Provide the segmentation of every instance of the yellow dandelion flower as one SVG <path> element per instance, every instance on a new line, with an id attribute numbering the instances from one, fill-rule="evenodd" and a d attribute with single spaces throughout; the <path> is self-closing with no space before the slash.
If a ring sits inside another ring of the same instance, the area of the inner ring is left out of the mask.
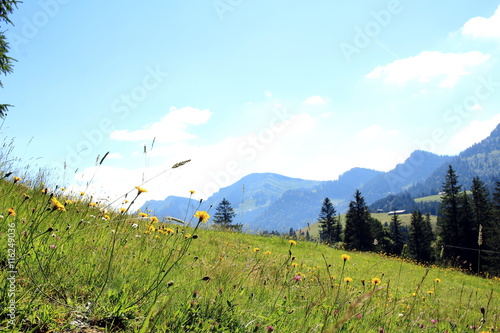
<path id="1" fill-rule="evenodd" d="M 98 206 L 97 205 L 97 203 L 90 203 L 89 206 L 94 207 Z"/>
<path id="2" fill-rule="evenodd" d="M 294 262 L 294 263 L 291 264 L 292 267 L 298 267 L 299 265 L 299 264 Z"/>
<path id="3" fill-rule="evenodd" d="M 153 232 L 157 229 L 152 225 L 150 225 L 148 230 L 151 232 Z"/>
<path id="4" fill-rule="evenodd" d="M 104 219 L 109 220 L 110 218 L 110 216 L 108 215 L 104 215 Z"/>
<path id="5" fill-rule="evenodd" d="M 441 279 L 437 278 L 433 281 L 435 281 L 437 283 L 441 282 Z"/>
<path id="6" fill-rule="evenodd" d="M 65 189 L 67 188 L 61 187 L 61 191 L 63 191 L 63 192 L 67 190 Z"/>
<path id="7" fill-rule="evenodd" d="M 151 218 L 150 216 L 150 220 L 154 223 L 157 222 L 159 222 L 158 218 L 156 216 L 152 216 Z"/>
<path id="8" fill-rule="evenodd" d="M 194 218 L 195 217 L 199 219 L 199 222 L 206 223 L 210 217 L 210 215 L 205 211 L 198 211 L 194 214 Z"/>
<path id="9" fill-rule="evenodd" d="M 80 196 L 84 196 L 85 194 L 85 192 L 80 192 Z"/>
<path id="10" fill-rule="evenodd" d="M 346 261 L 350 259 L 350 256 L 346 254 L 342 254 L 341 257 L 344 261 Z"/>
<path id="11" fill-rule="evenodd" d="M 124 202 L 125 204 L 130 202 L 128 201 L 130 200 L 125 200 Z"/>
<path id="12" fill-rule="evenodd" d="M 124 208 L 120 208 L 120 212 L 125 213 L 126 211 L 126 209 Z"/>
<path id="13" fill-rule="evenodd" d="M 73 204 L 73 201 L 68 199 L 66 201 L 65 199 L 65 204 L 68 205 Z"/>
<path id="14" fill-rule="evenodd" d="M 23 192 L 23 196 L 25 200 L 26 200 L 30 198 L 28 194 L 24 193 Z"/>
<path id="15" fill-rule="evenodd" d="M 352 282 L 352 278 L 348 277 L 345 277 L 344 280 L 347 284 L 348 283 Z"/>
<path id="16" fill-rule="evenodd" d="M 372 282 L 374 285 L 379 285 L 381 284 L 381 280 L 378 278 L 374 278 L 373 277 Z"/>
<path id="17" fill-rule="evenodd" d="M 258 252 L 261 250 L 258 248 L 254 248 L 253 252 L 254 250 L 254 252 Z"/>
<path id="18" fill-rule="evenodd" d="M 269 251 L 264 252 L 265 255 L 269 255 L 272 253 Z"/>
<path id="19" fill-rule="evenodd" d="M 66 211 L 66 210 L 65 206 L 60 203 L 57 198 L 53 197 L 51 200 L 53 206 L 52 210 L 55 210 Z"/>
<path id="20" fill-rule="evenodd" d="M 292 246 L 297 244 L 296 241 L 292 240 L 289 240 L 290 245 Z"/>
<path id="21" fill-rule="evenodd" d="M 139 186 L 134 187 L 138 190 L 138 195 L 142 193 L 147 192 L 147 190 Z"/>
<path id="22" fill-rule="evenodd" d="M 195 191 L 193 190 L 191 190 L 189 191 L 191 195 L 195 193 Z"/>
<path id="23" fill-rule="evenodd" d="M 149 216 L 149 214 L 141 212 L 139 212 L 139 216 L 144 218 Z"/>
<path id="24" fill-rule="evenodd" d="M 16 214 L 13 208 L 9 208 L 8 211 L 8 215 L 12 216 L 16 216 Z"/>
<path id="25" fill-rule="evenodd" d="M 20 181 L 20 178 L 16 176 L 14 176 L 13 179 L 14 183 L 16 183 Z"/>
<path id="26" fill-rule="evenodd" d="M 430 290 L 426 292 L 428 293 L 426 294 L 430 294 L 429 295 L 434 293 L 434 291 Z"/>
<path id="27" fill-rule="evenodd" d="M 174 233 L 174 230 L 169 228 L 166 228 L 165 230 L 164 228 L 164 232 L 168 234 L 173 233 Z"/>

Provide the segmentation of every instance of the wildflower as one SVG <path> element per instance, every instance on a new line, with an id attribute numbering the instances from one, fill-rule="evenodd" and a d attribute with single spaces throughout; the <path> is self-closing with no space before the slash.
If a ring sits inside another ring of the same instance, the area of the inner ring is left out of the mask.
<path id="1" fill-rule="evenodd" d="M 105 215 L 102 217 L 106 220 L 109 220 L 110 218 L 110 216 L 109 215 Z"/>
<path id="2" fill-rule="evenodd" d="M 46 189 L 42 189 L 41 192 L 43 194 L 47 194 L 48 192 L 48 188 L 44 188 Z"/>
<path id="3" fill-rule="evenodd" d="M 197 211 L 194 215 L 194 217 L 198 218 L 199 221 L 198 222 L 206 223 L 210 217 L 210 215 L 205 211 Z"/>
<path id="4" fill-rule="evenodd" d="M 295 262 L 290 265 L 293 267 L 298 267 L 299 265 L 299 264 Z"/>
<path id="5" fill-rule="evenodd" d="M 191 190 L 189 191 L 191 195 L 195 193 L 195 191 L 193 190 Z"/>
<path id="6" fill-rule="evenodd" d="M 152 225 L 149 226 L 149 231 L 152 232 L 154 232 L 156 230 L 154 226 Z"/>
<path id="7" fill-rule="evenodd" d="M 373 277 L 372 282 L 374 285 L 378 285 L 381 284 L 381 280 L 378 278 L 374 278 Z"/>
<path id="8" fill-rule="evenodd" d="M 51 245 L 50 246 L 51 249 L 55 249 L 57 247 L 53 244 Z"/>
<path id="9" fill-rule="evenodd" d="M 437 278 L 433 281 L 435 281 L 437 283 L 441 282 L 441 279 Z"/>
<path id="10" fill-rule="evenodd" d="M 157 217 L 153 216 L 154 217 L 150 217 L 150 220 L 154 223 L 159 221 Z"/>
<path id="11" fill-rule="evenodd" d="M 385 332 L 383 328 L 381 327 L 380 326 L 378 332 L 380 333 L 384 333 Z"/>
<path id="12" fill-rule="evenodd" d="M 97 205 L 97 203 L 90 203 L 89 206 L 94 207 L 98 206 Z"/>
<path id="13" fill-rule="evenodd" d="M 165 228 L 167 229 L 164 229 L 164 232 L 169 233 L 167 234 L 174 233 L 174 230 L 169 228 Z"/>
<path id="14" fill-rule="evenodd" d="M 14 176 L 13 179 L 14 183 L 18 183 L 16 182 L 20 181 L 20 178 L 16 176 Z"/>
<path id="15" fill-rule="evenodd" d="M 269 251 L 264 252 L 265 255 L 269 255 L 272 253 Z"/>
<path id="16" fill-rule="evenodd" d="M 23 194 L 24 200 L 28 200 L 30 198 L 28 194 L 24 193 Z"/>
<path id="17" fill-rule="evenodd" d="M 85 194 L 85 192 L 80 192 L 80 196 L 84 196 Z"/>
<path id="18" fill-rule="evenodd" d="M 289 242 L 291 246 L 296 245 L 296 241 L 292 240 L 289 240 Z"/>
<path id="19" fill-rule="evenodd" d="M 344 280 L 347 284 L 348 283 L 352 281 L 352 278 L 348 277 L 345 277 Z"/>
<path id="20" fill-rule="evenodd" d="M 55 210 L 66 211 L 66 210 L 65 206 L 60 203 L 57 198 L 53 197 L 51 200 L 53 206 L 52 210 L 54 211 Z"/>
<path id="21" fill-rule="evenodd" d="M 294 278 L 294 280 L 298 282 L 299 281 L 301 280 L 301 276 L 299 275 L 295 275 Z"/>
<path id="22" fill-rule="evenodd" d="M 258 252 L 261 250 L 258 248 L 254 248 L 254 252 Z"/>
<path id="23" fill-rule="evenodd" d="M 350 256 L 346 254 L 342 254 L 341 257 L 344 261 L 344 262 L 350 259 Z"/>
<path id="24" fill-rule="evenodd" d="M 140 211 L 139 216 L 145 218 L 149 216 L 149 214 L 141 212 Z"/>
<path id="25" fill-rule="evenodd" d="M 66 188 L 62 187 L 61 190 L 62 192 L 66 191 Z"/>
<path id="26" fill-rule="evenodd" d="M 266 331 L 269 332 L 274 332 L 274 327 L 270 325 L 269 324 L 266 328 Z"/>
<path id="27" fill-rule="evenodd" d="M 138 194 L 137 195 L 141 194 L 142 193 L 147 192 L 147 190 L 141 187 L 138 186 L 134 187 L 138 190 Z"/>
<path id="28" fill-rule="evenodd" d="M 126 211 L 126 209 L 124 208 L 120 208 L 120 212 L 125 213 Z"/>
<path id="29" fill-rule="evenodd" d="M 433 324 L 436 324 L 437 322 L 437 320 L 433 319 L 432 319 L 429 321 Z"/>
<path id="30" fill-rule="evenodd" d="M 429 295 L 434 293 L 434 291 L 430 290 L 426 292 L 428 293 L 426 294 L 430 294 Z"/>
<path id="31" fill-rule="evenodd" d="M 137 223 L 133 223 L 131 226 L 134 228 L 137 228 L 138 226 L 138 224 Z"/>
<path id="32" fill-rule="evenodd" d="M 73 204 L 73 201 L 72 201 L 68 199 L 66 200 L 65 201 L 65 205 L 68 205 Z"/>

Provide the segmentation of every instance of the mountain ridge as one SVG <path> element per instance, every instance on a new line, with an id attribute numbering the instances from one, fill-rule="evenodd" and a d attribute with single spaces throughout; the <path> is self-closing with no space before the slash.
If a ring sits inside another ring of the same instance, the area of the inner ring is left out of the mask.
<path id="1" fill-rule="evenodd" d="M 304 227 L 308 224 L 316 222 L 323 199 L 328 196 L 339 214 L 345 212 L 355 190 L 359 188 L 368 205 L 388 197 L 403 193 L 407 196 L 406 201 L 410 202 L 412 197 L 439 193 L 444 173 L 448 165 L 457 165 L 467 171 L 466 181 L 477 175 L 481 177 L 500 176 L 497 170 L 500 163 L 500 125 L 498 125 L 489 137 L 454 156 L 440 155 L 420 150 L 413 151 L 404 162 L 398 164 L 391 170 L 384 172 L 365 168 L 355 167 L 343 173 L 335 180 L 323 181 L 307 180 L 289 177 L 273 173 L 254 173 L 245 176 L 231 185 L 222 188 L 202 203 L 200 209 L 208 210 L 211 204 L 213 210 L 224 197 L 229 201 L 237 214 L 233 222 L 243 224 L 245 231 L 257 232 L 262 230 L 285 232 L 290 228 L 299 229 Z M 172 196 L 162 200 L 150 200 L 144 204 L 141 210 L 151 209 L 153 214 L 160 216 L 171 216 L 182 219 L 187 215 L 186 210 L 188 206 L 194 209 L 200 205 L 198 201 L 192 199 Z"/>

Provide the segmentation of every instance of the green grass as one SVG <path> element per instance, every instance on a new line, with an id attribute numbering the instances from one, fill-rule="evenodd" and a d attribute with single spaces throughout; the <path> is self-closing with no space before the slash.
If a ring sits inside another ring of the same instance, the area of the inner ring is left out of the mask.
<path id="1" fill-rule="evenodd" d="M 441 200 L 442 195 L 438 194 L 434 195 L 419 198 L 415 198 L 414 200 L 416 203 L 423 202 L 440 202 Z"/>
<path id="2" fill-rule="evenodd" d="M 499 328 L 500 300 L 499 279 L 486 279 L 464 274 L 456 270 L 421 266 L 408 261 L 372 253 L 345 252 L 312 242 L 291 242 L 285 238 L 260 236 L 206 229 L 204 224 L 192 217 L 189 224 L 165 224 L 127 209 L 131 203 L 123 203 L 124 211 L 106 209 L 86 195 L 58 190 L 43 192 L 44 186 L 27 187 L 9 178 L 0 181 L 0 244 L 4 249 L 13 248 L 17 259 L 15 264 L 2 257 L 0 290 L 2 306 L 0 326 L 8 331 L 21 332 L 270 332 L 401 332 L 473 332 L 466 327 L 481 326 L 481 332 Z M 63 203 L 69 200 L 64 211 L 57 209 L 52 197 Z M 15 317 L 10 321 L 9 310 L 13 303 Z M 346 261 L 342 257 L 343 253 L 351 256 Z M 16 213 L 9 215 L 9 207 Z"/>

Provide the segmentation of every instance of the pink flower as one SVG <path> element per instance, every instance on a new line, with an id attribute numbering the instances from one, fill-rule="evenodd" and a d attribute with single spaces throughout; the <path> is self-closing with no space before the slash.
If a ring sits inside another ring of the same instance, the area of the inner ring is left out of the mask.
<path id="1" fill-rule="evenodd" d="M 433 319 L 430 320 L 432 324 L 436 324 L 437 322 L 437 320 Z"/>
<path id="2" fill-rule="evenodd" d="M 266 327 L 266 331 L 269 332 L 274 332 L 274 327 L 270 325 Z"/>
<path id="3" fill-rule="evenodd" d="M 301 280 L 301 276 L 299 275 L 295 275 L 294 278 L 295 281 L 300 281 Z"/>
<path id="4" fill-rule="evenodd" d="M 57 247 L 53 244 L 51 245 L 50 246 L 51 249 L 55 249 Z"/>

